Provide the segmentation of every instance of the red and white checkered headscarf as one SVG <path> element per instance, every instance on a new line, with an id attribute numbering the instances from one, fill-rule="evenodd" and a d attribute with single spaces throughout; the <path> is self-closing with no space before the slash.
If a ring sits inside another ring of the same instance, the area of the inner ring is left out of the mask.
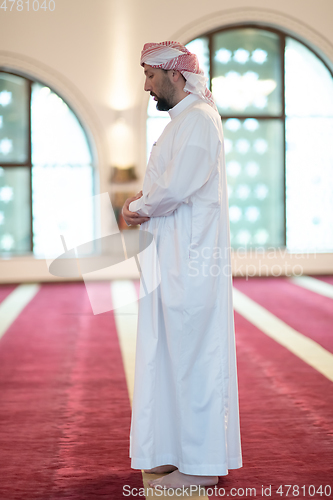
<path id="1" fill-rule="evenodd" d="M 146 43 L 142 49 L 140 62 L 141 66 L 146 64 L 155 68 L 159 68 L 167 70 L 176 69 L 183 75 L 186 80 L 184 91 L 190 93 L 196 94 L 205 101 L 217 111 L 213 97 L 206 85 L 207 79 L 200 68 L 197 56 L 189 51 L 186 47 L 177 42 L 171 41 L 167 41 L 159 43 Z"/>

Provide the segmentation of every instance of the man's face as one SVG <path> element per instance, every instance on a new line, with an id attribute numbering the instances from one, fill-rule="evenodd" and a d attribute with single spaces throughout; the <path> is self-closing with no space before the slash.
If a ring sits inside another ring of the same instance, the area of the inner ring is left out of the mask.
<path id="1" fill-rule="evenodd" d="M 144 64 L 144 73 L 146 78 L 145 81 L 144 90 L 150 92 L 150 95 L 153 96 L 155 101 L 157 101 L 156 108 L 161 111 L 167 111 L 172 108 L 175 104 L 174 99 L 176 89 L 169 78 L 168 73 L 159 68 L 154 68 L 148 65 Z"/>

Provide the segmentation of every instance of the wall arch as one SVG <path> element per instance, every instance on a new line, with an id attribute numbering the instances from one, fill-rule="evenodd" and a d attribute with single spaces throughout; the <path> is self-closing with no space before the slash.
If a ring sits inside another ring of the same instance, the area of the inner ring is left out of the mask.
<path id="1" fill-rule="evenodd" d="M 65 77 L 51 68 L 29 57 L 14 53 L 4 51 L 0 51 L 0 70 L 14 72 L 21 76 L 36 80 L 50 87 L 67 102 L 80 121 L 88 137 L 93 157 L 93 165 L 98 168 L 99 176 L 99 182 L 102 183 L 103 172 L 105 172 L 105 168 L 107 156 L 106 142 L 102 128 L 98 120 L 88 102 L 77 87 Z"/>
<path id="2" fill-rule="evenodd" d="M 179 41 L 184 44 L 208 32 L 238 24 L 245 24 L 254 23 L 261 26 L 266 25 L 266 26 L 276 28 L 298 39 L 306 45 L 311 44 L 311 48 L 317 51 L 319 56 L 323 59 L 328 66 L 333 70 L 333 44 L 312 27 L 300 21 L 292 16 L 276 11 L 268 9 L 248 8 L 237 8 L 216 12 L 187 25 L 183 28 L 172 34 L 171 39 Z"/>

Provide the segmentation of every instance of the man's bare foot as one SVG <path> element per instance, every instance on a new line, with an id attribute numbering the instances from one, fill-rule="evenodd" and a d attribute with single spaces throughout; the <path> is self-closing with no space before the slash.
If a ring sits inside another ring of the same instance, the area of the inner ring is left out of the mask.
<path id="1" fill-rule="evenodd" d="M 144 471 L 145 473 L 150 474 L 162 474 L 172 472 L 178 469 L 176 467 L 172 465 L 163 465 L 151 469 L 145 470 Z"/>
<path id="2" fill-rule="evenodd" d="M 148 486 L 160 489 L 165 488 L 170 488 L 177 489 L 175 488 L 189 487 L 192 485 L 208 486 L 212 486 L 218 483 L 218 476 L 202 476 L 183 474 L 178 469 L 173 472 L 167 476 L 160 478 L 148 481 Z"/>

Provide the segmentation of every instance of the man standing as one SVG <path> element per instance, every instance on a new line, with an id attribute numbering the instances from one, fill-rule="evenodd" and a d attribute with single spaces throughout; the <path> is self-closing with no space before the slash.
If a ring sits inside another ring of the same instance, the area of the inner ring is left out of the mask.
<path id="1" fill-rule="evenodd" d="M 140 237 L 148 231 L 154 235 L 160 269 L 161 284 L 148 296 L 140 300 L 139 308 L 135 379 L 130 441 L 131 468 L 142 469 L 149 473 L 170 473 L 160 478 L 149 482 L 150 486 L 172 488 L 194 485 L 215 485 L 219 477 L 228 474 L 228 470 L 242 467 L 239 421 L 231 272 L 228 203 L 223 136 L 221 120 L 195 55 L 177 42 L 146 43 L 140 56 L 146 79 L 144 88 L 157 100 L 157 109 L 169 112 L 171 120 L 152 149 L 141 192 L 135 197 L 127 199 L 122 210 L 126 224 L 141 224 Z M 143 254 L 141 262 L 143 277 L 155 263 Z"/>

